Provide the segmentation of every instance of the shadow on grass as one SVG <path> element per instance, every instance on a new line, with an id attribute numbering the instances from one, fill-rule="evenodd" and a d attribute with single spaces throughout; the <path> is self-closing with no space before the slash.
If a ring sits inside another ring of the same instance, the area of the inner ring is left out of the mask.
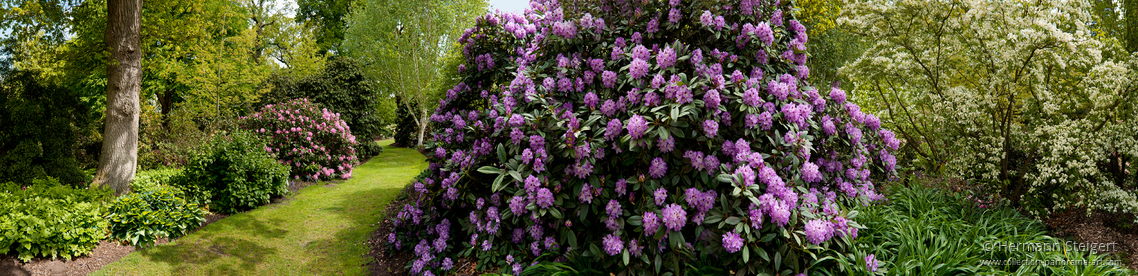
<path id="1" fill-rule="evenodd" d="M 160 262 L 168 264 L 172 269 L 171 274 L 237 275 L 250 271 L 255 271 L 256 267 L 273 255 L 278 253 L 276 248 L 261 246 L 255 239 L 279 239 L 289 232 L 284 228 L 280 227 L 282 220 L 277 219 L 265 221 L 245 214 L 239 214 L 210 225 L 208 229 L 202 229 L 198 238 L 191 240 L 180 240 L 175 244 L 148 248 L 140 251 L 141 256 L 153 262 Z M 208 267 L 207 271 L 189 271 L 196 267 Z M 227 258 L 236 259 L 232 262 L 221 260 Z M 218 235 L 218 233 L 230 233 L 230 235 Z M 244 233 L 238 236 L 231 233 Z"/>
<path id="2" fill-rule="evenodd" d="M 352 260 L 362 260 L 371 248 L 367 242 L 373 232 L 377 230 L 384 216 L 385 206 L 401 193 L 402 188 L 375 188 L 350 194 L 339 205 L 324 209 L 331 215 L 341 216 L 350 220 L 349 225 L 334 234 L 331 238 L 313 241 L 305 247 L 306 253 L 315 257 L 314 263 L 345 263 L 345 266 L 366 266 L 369 260 L 351 264 Z M 318 271 L 321 267 L 308 267 L 310 273 L 322 274 L 327 273 L 337 273 L 334 271 Z M 342 250 L 349 247 L 354 250 Z"/>

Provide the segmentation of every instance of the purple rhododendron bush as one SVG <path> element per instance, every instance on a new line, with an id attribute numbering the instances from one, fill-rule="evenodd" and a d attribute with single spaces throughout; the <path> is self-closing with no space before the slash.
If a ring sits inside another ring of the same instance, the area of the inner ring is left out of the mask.
<path id="1" fill-rule="evenodd" d="M 339 115 L 305 98 L 301 98 L 282 103 L 265 105 L 259 112 L 241 118 L 241 128 L 265 137 L 268 144 L 265 149 L 268 153 L 275 153 L 279 161 L 290 167 L 293 178 L 312 181 L 351 178 L 353 168 L 359 163 L 355 147 L 359 145 L 347 124 Z"/>
<path id="2" fill-rule="evenodd" d="M 394 249 L 414 251 L 411 273 L 424 276 L 449 272 L 458 257 L 474 257 L 482 268 L 500 267 L 513 274 L 540 261 L 565 261 L 569 258 L 588 258 L 607 271 L 644 275 L 685 272 L 692 261 L 706 261 L 743 274 L 809 273 L 821 269 L 844 271 L 865 270 L 864 260 L 847 253 L 858 232 L 854 208 L 882 199 L 872 184 L 893 174 L 899 140 L 872 115 L 865 114 L 838 88 L 817 89 L 809 83 L 805 27 L 792 18 L 790 3 L 774 1 L 598 1 L 564 6 L 555 1 L 535 1 L 525 15 L 492 14 L 482 17 L 461 39 L 466 62 L 460 69 L 463 82 L 449 91 L 433 117 L 435 143 L 429 169 L 412 187 L 410 200 L 395 217 L 395 232 L 387 238 Z"/>

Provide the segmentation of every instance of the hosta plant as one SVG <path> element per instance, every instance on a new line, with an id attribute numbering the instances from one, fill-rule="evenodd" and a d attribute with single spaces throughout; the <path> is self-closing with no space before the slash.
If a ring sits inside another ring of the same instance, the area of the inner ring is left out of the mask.
<path id="1" fill-rule="evenodd" d="M 348 125 L 338 113 L 334 113 L 307 99 L 301 98 L 278 104 L 270 104 L 265 106 L 258 112 L 242 118 L 242 128 L 265 137 L 268 143 L 263 150 L 275 154 L 279 160 L 291 168 L 293 178 L 308 180 L 349 179 L 352 175 L 352 169 L 359 163 L 355 148 L 358 144 Z"/>
<path id="2" fill-rule="evenodd" d="M 525 14 L 492 14 L 482 17 L 461 38 L 466 62 L 460 69 L 463 82 L 449 91 L 431 119 L 435 122 L 429 171 L 412 186 L 411 199 L 395 217 L 396 230 L 388 238 L 394 249 L 413 251 L 416 256 L 409 265 L 412 274 L 431 275 L 451 271 L 456 257 L 474 257 L 482 267 L 500 267 L 513 274 L 541 260 L 564 261 L 565 254 L 591 258 L 606 271 L 643 275 L 683 274 L 694 259 L 717 263 L 729 271 L 747 274 L 819 273 L 833 267 L 833 258 L 852 258 L 843 253 L 857 235 L 856 213 L 851 208 L 881 199 L 872 183 L 893 173 L 900 141 L 872 115 L 863 114 L 841 89 L 812 86 L 806 65 L 807 30 L 791 16 L 790 1 L 738 1 L 716 2 L 672 0 L 668 1 L 606 1 L 563 5 L 555 1 L 535 1 Z"/>
<path id="3" fill-rule="evenodd" d="M 111 237 L 128 243 L 134 246 L 144 247 L 153 245 L 158 238 L 177 238 L 187 234 L 201 225 L 204 221 L 205 211 L 196 204 L 187 202 L 184 198 L 184 193 L 176 187 L 168 186 L 163 186 L 144 191 L 121 196 L 112 203 L 108 211 L 107 218 L 110 223 Z"/>
<path id="4" fill-rule="evenodd" d="M 104 201 L 110 198 L 113 191 L 105 189 L 80 189 L 63 186 L 56 178 L 43 179 L 34 179 L 31 186 L 18 185 L 12 182 L 0 184 L 0 255 L 12 255 L 24 262 L 28 262 L 35 257 L 45 257 L 70 259 L 91 252 L 106 235 L 107 221 L 103 219 Z"/>

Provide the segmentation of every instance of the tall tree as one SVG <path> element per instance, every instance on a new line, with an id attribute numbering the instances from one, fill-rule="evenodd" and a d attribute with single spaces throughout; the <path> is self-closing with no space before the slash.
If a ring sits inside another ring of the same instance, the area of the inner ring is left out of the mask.
<path id="1" fill-rule="evenodd" d="M 341 43 L 344 39 L 345 35 L 346 23 L 345 17 L 350 13 L 350 8 L 354 5 L 352 0 L 297 0 L 298 9 L 295 19 L 297 23 L 305 23 L 315 27 L 316 35 L 316 44 L 318 45 L 320 54 L 331 52 L 339 52 Z"/>
<path id="2" fill-rule="evenodd" d="M 456 46 L 462 31 L 471 26 L 475 17 L 485 12 L 485 3 L 481 0 L 416 0 L 408 1 L 386 0 L 362 0 L 357 2 L 347 20 L 348 25 L 343 46 L 345 51 L 365 64 L 365 74 L 379 82 L 381 89 L 401 98 L 401 103 L 409 108 L 414 104 L 418 108 L 411 113 L 417 124 L 417 145 L 422 145 L 424 133 L 428 123 L 431 95 L 438 94 L 434 84 L 444 80 L 442 68 L 447 61 L 446 57 Z"/>
<path id="3" fill-rule="evenodd" d="M 108 0 L 107 5 L 108 17 L 105 38 L 111 58 L 107 68 L 107 110 L 102 151 L 95 181 L 99 186 L 112 188 L 117 194 L 122 194 L 130 191 L 129 181 L 134 177 L 137 159 L 139 120 L 139 97 L 142 71 L 141 64 L 142 53 L 140 39 L 142 0 Z"/>

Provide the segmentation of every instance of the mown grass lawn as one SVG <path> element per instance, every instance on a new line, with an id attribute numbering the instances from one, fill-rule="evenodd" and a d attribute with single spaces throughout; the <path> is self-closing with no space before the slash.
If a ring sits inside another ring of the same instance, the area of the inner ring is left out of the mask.
<path id="1" fill-rule="evenodd" d="M 305 275 L 315 274 L 365 275 L 365 254 L 369 249 L 365 242 L 377 227 L 376 223 L 383 217 L 384 206 L 397 196 L 405 185 L 427 167 L 424 156 L 412 149 L 390 147 L 391 139 L 380 143 L 385 146 L 384 152 L 354 170 L 354 179 L 338 183 L 322 183 L 305 188 L 281 203 L 234 215 L 209 225 L 192 234 L 169 243 L 134 252 L 94 273 L 100 275 Z"/>

